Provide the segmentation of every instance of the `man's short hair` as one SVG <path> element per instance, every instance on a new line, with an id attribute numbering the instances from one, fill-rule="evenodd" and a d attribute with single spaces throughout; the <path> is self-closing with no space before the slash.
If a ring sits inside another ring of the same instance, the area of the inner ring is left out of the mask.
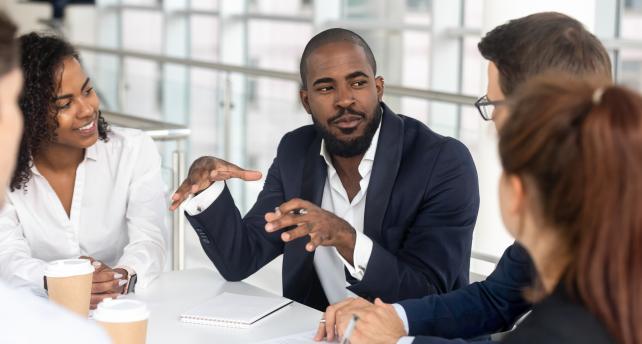
<path id="1" fill-rule="evenodd" d="M 18 53 L 19 49 L 16 38 L 17 27 L 9 17 L 2 11 L 0 11 L 0 77 L 18 65 L 19 54 Z"/>
<path id="2" fill-rule="evenodd" d="M 506 96 L 511 95 L 520 84 L 534 76 L 547 71 L 558 71 L 583 77 L 602 79 L 610 82 L 612 78 L 611 64 L 608 53 L 602 43 L 578 21 L 564 14 L 553 12 L 543 12 L 512 20 L 488 32 L 478 45 L 478 49 L 484 58 L 494 63 L 499 70 L 499 83 L 502 91 Z"/>
<path id="3" fill-rule="evenodd" d="M 307 60 L 309 56 L 313 52 L 318 48 L 326 44 L 341 42 L 348 42 L 362 47 L 371 66 L 374 74 L 376 75 L 376 63 L 375 58 L 370 47 L 361 36 L 354 32 L 343 28 L 332 28 L 321 32 L 314 36 L 307 44 L 303 52 L 300 62 L 300 74 L 302 83 L 301 88 L 306 90 L 307 74 Z"/>

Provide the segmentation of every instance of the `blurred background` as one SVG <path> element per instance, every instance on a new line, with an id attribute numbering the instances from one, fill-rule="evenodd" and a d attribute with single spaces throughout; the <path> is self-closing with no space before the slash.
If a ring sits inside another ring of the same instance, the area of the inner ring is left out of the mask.
<path id="1" fill-rule="evenodd" d="M 604 42 L 611 53 L 616 81 L 642 91 L 642 0 L 215 0 L 54 0 L 48 1 L 0 0 L 0 4 L 19 25 L 21 32 L 50 30 L 63 35 L 80 49 L 82 61 L 102 100 L 102 108 L 111 124 L 143 128 L 155 139 L 162 154 L 168 197 L 193 160 L 203 155 L 211 155 L 228 160 L 246 168 L 267 172 L 282 134 L 312 122 L 299 103 L 298 63 L 304 46 L 314 34 L 331 27 L 344 27 L 360 33 L 372 47 L 386 85 L 384 100 L 394 111 L 419 119 L 435 131 L 461 140 L 472 152 L 479 174 L 481 205 L 473 242 L 472 278 L 482 278 L 492 270 L 497 259 L 512 241 L 501 223 L 497 203 L 497 181 L 500 169 L 497 157 L 494 125 L 482 120 L 473 105 L 474 100 L 486 92 L 486 62 L 479 56 L 476 45 L 485 32 L 510 19 L 541 11 L 558 11 L 575 17 Z M 196 236 L 180 213 L 168 213 L 169 243 L 173 258 L 167 268 L 214 268 L 203 252 Z M 247 281 L 281 294 L 281 258 L 277 259 Z M 229 184 L 239 208 L 244 214 L 252 205 L 263 185 L 262 181 Z"/>

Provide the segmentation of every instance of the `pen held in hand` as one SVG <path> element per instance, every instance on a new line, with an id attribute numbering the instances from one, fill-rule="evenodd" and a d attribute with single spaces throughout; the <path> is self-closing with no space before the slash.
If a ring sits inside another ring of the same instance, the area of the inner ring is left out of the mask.
<path id="1" fill-rule="evenodd" d="M 348 344 L 351 336 L 355 328 L 356 324 L 356 323 L 359 319 L 358 315 L 353 314 L 351 319 L 346 327 L 342 340 L 339 342 L 342 344 Z"/>

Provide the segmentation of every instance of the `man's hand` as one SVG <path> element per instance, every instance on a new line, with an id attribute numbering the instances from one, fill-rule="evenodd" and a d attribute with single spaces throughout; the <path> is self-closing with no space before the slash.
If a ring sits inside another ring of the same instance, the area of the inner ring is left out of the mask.
<path id="1" fill-rule="evenodd" d="M 82 259 L 89 259 L 94 267 L 95 269 L 92 278 L 92 285 L 90 307 L 91 309 L 95 309 L 98 304 L 106 298 L 111 298 L 115 299 L 124 292 L 124 287 L 128 279 L 127 271 L 123 269 L 112 269 L 107 265 L 91 257 L 83 256 Z"/>
<path id="2" fill-rule="evenodd" d="M 359 317 L 353 332 L 350 338 L 350 343 L 358 344 L 362 343 L 391 344 L 397 343 L 401 337 L 407 335 L 402 321 L 398 316 L 393 306 L 385 303 L 378 299 L 372 304 L 362 299 L 349 299 L 340 303 L 328 307 L 325 314 L 326 321 L 325 326 L 320 326 L 314 339 L 319 341 L 326 337 L 328 341 L 332 341 L 336 337 L 341 338 L 345 329 L 353 314 Z"/>
<path id="3" fill-rule="evenodd" d="M 238 178 L 247 181 L 253 181 L 261 179 L 262 175 L 259 171 L 246 170 L 226 161 L 213 157 L 205 156 L 199 158 L 193 162 L 189 170 L 188 176 L 182 183 L 172 196 L 170 210 L 174 210 L 191 195 L 204 190 L 217 181 L 224 181 L 231 178 Z"/>
<path id="4" fill-rule="evenodd" d="M 345 327 L 341 328 L 339 324 L 346 326 L 355 310 L 360 309 L 365 309 L 373 307 L 375 306 L 368 301 L 362 298 L 348 298 L 340 302 L 329 306 L 328 306 L 323 317 L 324 321 L 319 323 L 318 329 L 314 339 L 320 341 L 326 338 L 327 342 L 332 342 L 340 336 L 337 331 L 338 329 L 345 330 Z"/>
<path id="5" fill-rule="evenodd" d="M 352 264 L 354 250 L 356 239 L 356 232 L 354 228 L 344 220 L 330 212 L 326 211 L 314 204 L 300 199 L 293 199 L 276 208 L 274 212 L 270 212 L 265 215 L 265 219 L 267 223 L 265 227 L 266 231 L 272 232 L 292 226 L 297 226 L 294 228 L 281 234 L 281 240 L 288 242 L 307 235 L 310 236 L 310 241 L 306 246 L 307 251 L 312 252 L 319 246 L 334 246 L 345 259 Z"/>

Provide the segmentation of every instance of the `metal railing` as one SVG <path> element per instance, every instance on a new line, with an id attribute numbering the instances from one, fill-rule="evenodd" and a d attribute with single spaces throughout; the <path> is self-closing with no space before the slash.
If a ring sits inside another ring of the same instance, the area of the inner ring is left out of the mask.
<path id="1" fill-rule="evenodd" d="M 296 73 L 250 67 L 168 56 L 143 52 L 77 44 L 76 46 L 79 50 L 102 54 L 108 54 L 117 56 L 144 59 L 161 63 L 169 63 L 215 70 L 230 73 L 237 73 L 250 76 L 289 80 L 299 82 L 301 77 Z M 170 123 L 140 118 L 113 112 L 104 112 L 113 124 L 142 129 L 156 140 L 175 140 L 179 143 L 189 137 L 190 131 L 186 127 Z M 474 104 L 476 97 L 466 95 L 386 84 L 386 94 L 416 98 L 439 102 L 470 106 Z M 185 225 L 184 216 L 181 211 L 176 211 L 173 216 L 173 268 L 178 271 L 184 268 L 184 239 Z M 178 149 L 174 152 L 172 165 L 174 190 L 178 187 L 186 175 L 185 153 L 182 149 Z M 471 258 L 495 264 L 499 261 L 499 257 L 479 252 L 472 252 Z M 229 117 L 232 106 L 230 97 L 223 97 L 223 109 L 224 117 Z M 230 123 L 228 118 L 224 123 Z M 225 94 L 230 94 L 228 90 Z M 230 86 L 226 84 L 226 88 Z"/>
<path id="2" fill-rule="evenodd" d="M 172 141 L 176 142 L 176 148 L 172 153 L 172 163 L 171 167 L 172 175 L 172 190 L 176 190 L 180 184 L 186 177 L 186 161 L 184 144 L 190 135 L 190 129 L 182 125 L 150 119 L 143 118 L 112 111 L 101 111 L 105 118 L 111 125 L 119 127 L 133 128 L 141 130 L 151 137 L 154 141 Z M 173 270 L 182 270 L 184 267 L 185 223 L 184 214 L 180 211 L 176 211 L 172 213 L 172 223 L 171 234 L 173 239 L 172 246 L 172 266 Z"/>
<path id="3" fill-rule="evenodd" d="M 102 47 L 81 44 L 77 44 L 76 48 L 82 51 L 85 51 L 102 54 L 109 54 L 121 57 L 126 57 L 144 59 L 160 63 L 169 63 L 193 67 L 203 68 L 232 73 L 237 73 L 252 76 L 289 80 L 299 82 L 301 77 L 297 73 L 258 68 L 199 60 L 186 58 L 175 57 L 143 52 Z M 385 88 L 386 94 L 419 98 L 433 101 L 450 103 L 460 105 L 472 106 L 477 98 L 473 96 L 408 87 L 386 84 Z"/>

